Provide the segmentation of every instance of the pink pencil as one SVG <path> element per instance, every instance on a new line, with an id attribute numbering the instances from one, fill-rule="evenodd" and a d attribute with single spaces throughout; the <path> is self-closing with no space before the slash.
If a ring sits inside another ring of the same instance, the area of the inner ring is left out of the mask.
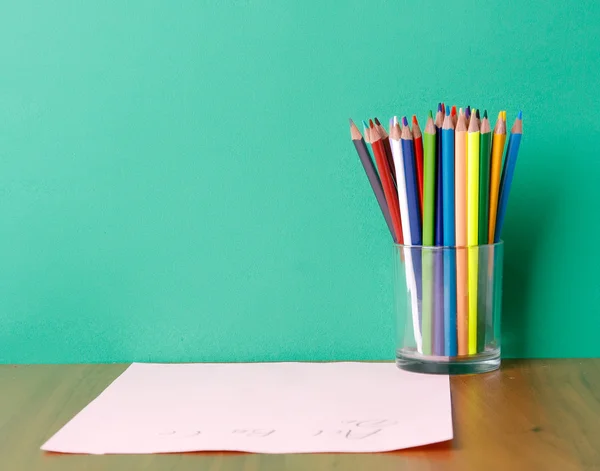
<path id="1" fill-rule="evenodd" d="M 455 139 L 455 206 L 456 228 L 456 247 L 463 247 L 467 246 L 467 180 L 467 131 L 466 118 L 461 108 L 457 120 Z M 467 249 L 458 248 L 456 256 L 457 260 L 457 327 L 458 355 L 468 355 L 468 266 Z"/>

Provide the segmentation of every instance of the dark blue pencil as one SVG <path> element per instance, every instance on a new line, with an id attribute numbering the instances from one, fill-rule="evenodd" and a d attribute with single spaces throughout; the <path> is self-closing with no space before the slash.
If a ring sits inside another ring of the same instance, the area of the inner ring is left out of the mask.
<path id="1" fill-rule="evenodd" d="M 419 198 L 417 176 L 415 158 L 413 137 L 408 124 L 407 118 L 403 117 L 403 124 L 401 136 L 402 150 L 406 186 L 408 210 L 409 216 L 409 225 L 411 237 L 411 245 L 422 245 L 421 226 L 421 221 L 419 205 Z"/>
<path id="2" fill-rule="evenodd" d="M 433 353 L 440 356 L 444 356 L 444 347 L 445 343 L 444 336 L 444 293 L 443 270 L 443 259 L 441 248 L 434 253 L 434 291 L 433 314 Z M 436 129 L 436 192 L 435 215 L 434 244 L 439 247 L 443 245 L 443 212 L 442 203 L 443 199 L 442 188 L 442 161 L 441 157 L 442 153 L 442 129 L 443 119 L 442 105 L 439 103 L 435 121 Z"/>

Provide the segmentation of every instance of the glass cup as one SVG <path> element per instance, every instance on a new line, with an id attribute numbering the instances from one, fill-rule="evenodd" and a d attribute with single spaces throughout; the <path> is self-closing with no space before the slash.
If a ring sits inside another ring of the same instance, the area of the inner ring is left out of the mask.
<path id="1" fill-rule="evenodd" d="M 502 287 L 503 241 L 495 244 L 465 247 L 430 247 L 394 245 L 394 287 L 396 303 L 396 363 L 399 368 L 413 372 L 447 374 L 463 374 L 489 372 L 500 367 L 500 330 Z"/>

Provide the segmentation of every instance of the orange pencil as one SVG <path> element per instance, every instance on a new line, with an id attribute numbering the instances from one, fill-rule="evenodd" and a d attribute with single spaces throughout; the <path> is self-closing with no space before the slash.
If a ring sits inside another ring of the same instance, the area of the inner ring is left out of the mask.
<path id="1" fill-rule="evenodd" d="M 499 112 L 496 124 L 494 128 L 492 144 L 491 169 L 490 176 L 490 196 L 488 242 L 492 245 L 494 238 L 496 223 L 498 200 L 502 163 L 502 159 L 506 138 L 506 123 L 503 117 L 503 112 Z"/>

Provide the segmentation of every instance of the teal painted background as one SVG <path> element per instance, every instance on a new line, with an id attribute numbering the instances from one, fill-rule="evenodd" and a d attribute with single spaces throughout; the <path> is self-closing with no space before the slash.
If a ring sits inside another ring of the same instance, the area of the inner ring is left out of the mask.
<path id="1" fill-rule="evenodd" d="M 221 361 L 337 359 L 381 359 L 394 357 L 390 239 L 348 134 L 347 119 L 418 112 L 420 118 L 441 99 L 455 104 L 508 110 L 509 122 L 523 108 L 525 133 L 504 233 L 506 243 L 504 349 L 505 356 L 546 357 L 600 356 L 598 253 L 588 245 L 600 229 L 598 212 L 600 69 L 600 3 L 592 1 L 541 2 L 507 1 L 499 7 L 476 1 L 463 2 L 351 1 L 342 2 L 242 0 L 201 1 L 5 2 L 0 20 L 0 362 Z"/>

